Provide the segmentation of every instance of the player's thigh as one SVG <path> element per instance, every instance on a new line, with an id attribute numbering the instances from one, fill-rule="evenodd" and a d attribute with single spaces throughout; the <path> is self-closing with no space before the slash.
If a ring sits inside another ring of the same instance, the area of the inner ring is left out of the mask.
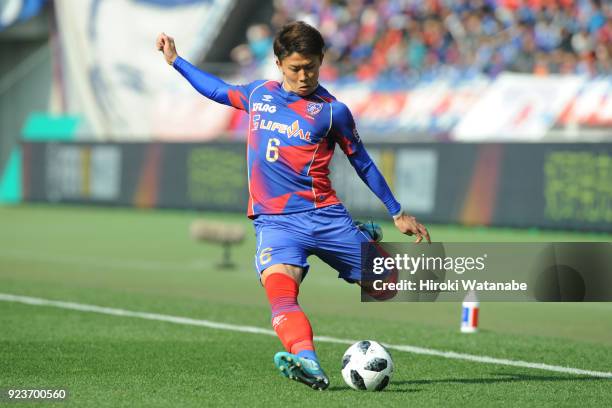
<path id="1" fill-rule="evenodd" d="M 353 221 L 346 211 L 337 213 L 334 208 L 334 217 L 327 225 L 323 233 L 317 235 L 317 246 L 312 252 L 326 263 L 339 272 L 339 277 L 351 282 L 355 282 L 361 280 L 361 258 L 362 244 L 370 242 L 372 240 L 354 225 Z"/>
<path id="2" fill-rule="evenodd" d="M 287 274 L 295 278 L 303 279 L 309 269 L 309 265 L 307 261 L 308 254 L 307 250 L 308 246 L 303 237 L 290 231 L 275 218 L 270 219 L 264 218 L 262 219 L 258 218 L 255 223 L 257 246 L 255 257 L 255 268 L 260 280 L 264 273 L 268 276 L 274 271 Z"/>

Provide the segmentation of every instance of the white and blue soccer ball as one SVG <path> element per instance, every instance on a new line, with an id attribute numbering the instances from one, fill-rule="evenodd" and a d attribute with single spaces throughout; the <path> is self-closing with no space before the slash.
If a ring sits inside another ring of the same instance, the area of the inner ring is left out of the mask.
<path id="1" fill-rule="evenodd" d="M 354 344 L 347 349 L 342 360 L 342 376 L 347 385 L 357 390 L 380 391 L 384 389 L 390 381 L 393 373 L 394 367 L 393 361 L 390 354 L 380 343 L 370 340 L 363 340 Z"/>

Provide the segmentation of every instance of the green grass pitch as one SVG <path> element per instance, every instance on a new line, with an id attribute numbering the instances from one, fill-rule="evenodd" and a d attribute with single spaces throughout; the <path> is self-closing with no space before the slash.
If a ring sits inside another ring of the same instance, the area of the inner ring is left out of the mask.
<path id="1" fill-rule="evenodd" d="M 318 393 L 281 377 L 272 366 L 272 355 L 282 347 L 276 337 L 124 317 L 0 301 L 0 387 L 65 387 L 70 391 L 68 400 L 51 406 L 103 407 L 208 406 L 478 406 L 612 406 L 612 380 L 529 368 L 475 362 L 392 351 L 397 370 L 388 388 L 382 393 L 356 392 L 343 383 L 339 366 L 346 344 L 317 343 L 322 363 L 331 378 L 330 390 Z M 187 212 L 27 205 L 0 208 L 0 293 L 27 296 L 258 327 L 269 329 L 269 308 L 252 266 L 255 241 L 249 219 L 241 215 L 202 214 Z M 311 272 L 301 288 L 300 302 L 312 322 L 316 335 L 355 339 L 374 339 L 381 342 L 606 372 L 612 372 L 612 303 L 557 304 L 553 303 L 482 303 L 480 332 L 472 336 L 459 333 L 460 305 L 456 303 L 360 303 L 358 289 L 337 279 L 334 271 L 311 257 Z M 612 235 L 433 226 L 429 228 L 436 241 L 612 241 Z M 244 225 L 249 233 L 246 242 L 233 250 L 237 270 L 219 270 L 220 248 L 190 241 L 187 228 L 193 219 L 204 216 Z M 388 224 L 382 224 L 388 241 L 406 240 Z M 13 406 L 44 406 L 48 404 L 36 402 Z"/>

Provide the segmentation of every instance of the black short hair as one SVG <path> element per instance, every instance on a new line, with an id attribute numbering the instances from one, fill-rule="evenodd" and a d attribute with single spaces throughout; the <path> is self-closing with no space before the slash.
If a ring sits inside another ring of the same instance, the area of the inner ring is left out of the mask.
<path id="1" fill-rule="evenodd" d="M 274 52 L 279 61 L 296 52 L 303 55 L 311 55 L 322 56 L 325 45 L 323 37 L 317 29 L 306 23 L 301 21 L 296 21 L 284 25 L 277 33 L 274 40 Z"/>

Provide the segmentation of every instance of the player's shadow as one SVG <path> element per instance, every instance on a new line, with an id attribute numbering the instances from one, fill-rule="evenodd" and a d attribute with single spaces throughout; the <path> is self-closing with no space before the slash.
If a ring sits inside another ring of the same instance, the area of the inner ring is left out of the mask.
<path id="1" fill-rule="evenodd" d="M 396 383 L 392 380 L 390 386 L 383 391 L 383 392 L 387 393 L 392 392 L 400 392 L 404 393 L 419 392 L 423 390 L 421 389 L 394 389 L 392 388 L 393 384 L 399 384 L 401 383 Z M 353 389 L 348 386 L 331 386 L 325 391 L 327 392 L 346 391 L 350 391 Z"/>
<path id="2" fill-rule="evenodd" d="M 394 388 L 402 385 L 414 386 L 436 384 L 481 384 L 525 382 L 532 382 L 536 381 L 543 382 L 576 381 L 611 381 L 606 378 L 574 375 L 576 376 L 555 376 L 533 375 L 510 373 L 491 373 L 489 374 L 500 378 L 460 378 L 428 379 L 402 381 L 392 380 L 389 386 L 384 392 L 395 392 L 410 393 L 424 391 L 420 388 Z M 328 388 L 328 391 L 344 391 L 352 389 L 347 386 L 333 386 Z"/>
<path id="3" fill-rule="evenodd" d="M 483 384 L 502 383 L 525 382 L 535 382 L 533 381 L 546 382 L 573 381 L 610 381 L 604 378 L 585 376 L 555 376 L 533 375 L 510 373 L 489 373 L 492 375 L 501 377 L 499 378 L 456 378 L 434 379 L 430 380 L 426 379 L 403 381 L 392 381 L 392 384 L 401 385 L 413 385 L 411 386 L 446 383 L 467 384 Z"/>

